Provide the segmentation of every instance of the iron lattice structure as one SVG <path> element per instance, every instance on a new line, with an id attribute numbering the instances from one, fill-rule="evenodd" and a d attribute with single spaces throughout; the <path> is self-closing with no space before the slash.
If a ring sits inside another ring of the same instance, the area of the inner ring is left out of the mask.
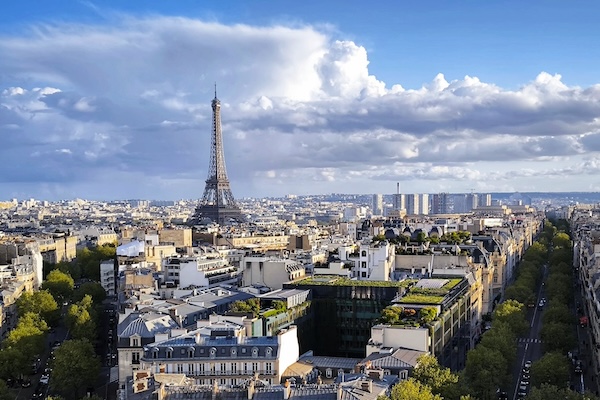
<path id="1" fill-rule="evenodd" d="M 214 222 L 221 224 L 226 224 L 232 220 L 242 222 L 242 213 L 233 196 L 227 175 L 223 145 L 220 110 L 221 105 L 216 93 L 216 86 L 215 88 L 215 97 L 212 101 L 213 118 L 212 123 L 211 151 L 208 172 L 208 176 L 202 199 L 199 205 L 196 209 L 194 220 L 197 223 L 207 218 Z"/>

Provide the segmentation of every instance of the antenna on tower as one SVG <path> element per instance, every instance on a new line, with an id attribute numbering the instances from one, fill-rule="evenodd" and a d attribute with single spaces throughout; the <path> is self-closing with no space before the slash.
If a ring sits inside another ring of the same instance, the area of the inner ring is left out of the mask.
<path id="1" fill-rule="evenodd" d="M 400 194 L 400 184 L 401 183 L 397 182 L 397 194 Z"/>
<path id="2" fill-rule="evenodd" d="M 215 81 L 214 85 L 215 99 L 217 98 L 217 85 Z"/>

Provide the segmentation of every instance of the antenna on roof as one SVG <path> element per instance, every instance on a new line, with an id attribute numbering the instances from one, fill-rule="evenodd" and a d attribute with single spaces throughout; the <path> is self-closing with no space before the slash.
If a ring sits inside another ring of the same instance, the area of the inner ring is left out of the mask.
<path id="1" fill-rule="evenodd" d="M 217 85 L 215 81 L 214 85 L 215 99 L 217 98 Z"/>

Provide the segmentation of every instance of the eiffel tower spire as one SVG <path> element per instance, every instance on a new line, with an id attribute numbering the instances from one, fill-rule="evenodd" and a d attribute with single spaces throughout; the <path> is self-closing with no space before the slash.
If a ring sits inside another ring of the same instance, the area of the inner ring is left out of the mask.
<path id="1" fill-rule="evenodd" d="M 216 84 L 215 82 L 215 96 L 211 103 L 213 112 L 212 125 L 211 150 L 208 172 L 208 176 L 202 200 L 197 208 L 193 219 L 196 224 L 206 218 L 220 224 L 227 224 L 230 220 L 241 221 L 243 220 L 241 212 L 233 196 L 227 176 L 223 146 L 221 123 L 221 105 L 220 101 L 217 97 Z"/>

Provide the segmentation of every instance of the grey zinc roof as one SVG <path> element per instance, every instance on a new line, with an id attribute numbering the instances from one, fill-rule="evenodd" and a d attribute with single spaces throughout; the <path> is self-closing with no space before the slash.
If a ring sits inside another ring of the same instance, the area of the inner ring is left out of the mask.
<path id="1" fill-rule="evenodd" d="M 321 368 L 328 368 L 337 369 L 341 368 L 347 370 L 353 369 L 361 360 L 357 358 L 333 357 L 321 356 L 302 356 L 300 360 L 311 364 L 316 367 Z"/>
<path id="2" fill-rule="evenodd" d="M 370 360 L 372 366 L 376 367 L 380 367 L 384 369 L 392 369 L 413 368 L 416 366 L 418 357 L 428 353 L 420 351 L 403 348 L 399 348 L 391 353 L 373 353 L 361 361 L 361 365 Z"/>
<path id="3" fill-rule="evenodd" d="M 132 313 L 125 318 L 118 326 L 117 331 L 117 336 L 124 338 L 130 337 L 136 334 L 144 338 L 151 338 L 160 333 L 165 333 L 179 326 L 177 324 L 169 315 L 153 313 Z"/>

